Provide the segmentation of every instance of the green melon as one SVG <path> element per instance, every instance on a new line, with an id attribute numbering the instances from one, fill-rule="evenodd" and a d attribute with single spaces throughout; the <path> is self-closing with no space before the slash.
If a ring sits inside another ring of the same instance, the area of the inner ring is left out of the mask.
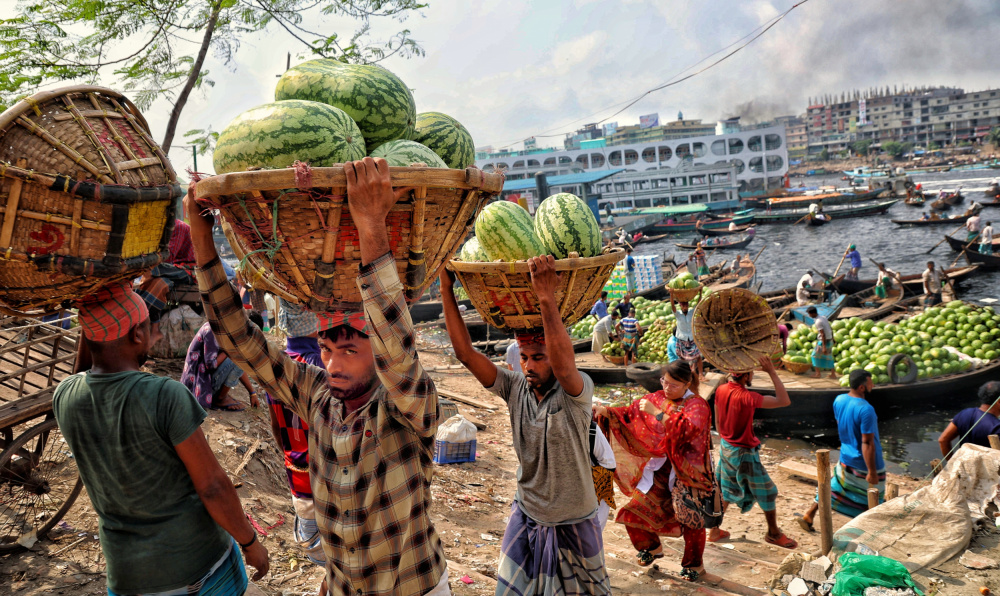
<path id="1" fill-rule="evenodd" d="M 500 200 L 488 205 L 476 219 L 475 230 L 480 246 L 490 261 L 515 261 L 545 254 L 545 250 L 535 234 L 530 214 L 518 204 L 508 201 Z"/>
<path id="2" fill-rule="evenodd" d="M 261 105 L 240 114 L 220 134 L 213 155 L 214 168 L 217 174 L 240 171 L 253 167 L 268 169 L 286 168 L 298 159 L 314 167 L 325 167 L 365 157 L 365 142 L 357 125 L 344 111 L 323 103 L 298 100 L 286 100 Z"/>
<path id="3" fill-rule="evenodd" d="M 437 112 L 425 112 L 417 115 L 415 131 L 410 138 L 423 144 L 431 149 L 442 158 L 449 168 L 463 169 L 475 164 L 475 152 L 473 140 L 467 129 L 457 120 L 445 114 Z"/>
<path id="4" fill-rule="evenodd" d="M 410 137 L 414 130 L 416 119 L 415 103 L 409 88 L 397 77 L 385 68 L 376 65 L 348 64 L 331 59 L 318 59 L 305 62 L 286 71 L 276 85 L 275 99 L 299 99 L 322 102 L 342 109 L 356 121 L 363 134 L 369 152 L 388 141 Z"/>
<path id="5" fill-rule="evenodd" d="M 447 168 L 445 162 L 429 148 L 415 141 L 401 139 L 384 143 L 371 152 L 371 157 L 382 157 L 392 166 L 406 167 L 416 163 L 423 163 L 432 168 Z"/>
<path id="6" fill-rule="evenodd" d="M 484 262 L 489 260 L 485 253 L 481 247 L 478 238 L 472 237 L 462 247 L 458 255 L 459 259 L 466 262 Z"/>
<path id="7" fill-rule="evenodd" d="M 569 252 L 576 252 L 581 257 L 591 257 L 601 255 L 602 239 L 599 225 L 591 209 L 578 197 L 569 193 L 559 193 L 546 198 L 537 208 L 534 221 L 534 231 L 548 253 L 559 259 L 567 257 Z"/>

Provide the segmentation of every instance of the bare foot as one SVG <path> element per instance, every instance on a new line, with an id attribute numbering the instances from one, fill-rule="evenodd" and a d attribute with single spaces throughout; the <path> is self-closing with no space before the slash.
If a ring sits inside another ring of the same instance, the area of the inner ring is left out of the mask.
<path id="1" fill-rule="evenodd" d="M 718 529 L 720 528 L 712 528 L 709 532 L 707 539 L 710 542 L 716 542 L 720 540 L 724 540 L 730 538 L 731 535 L 729 531 Z"/>

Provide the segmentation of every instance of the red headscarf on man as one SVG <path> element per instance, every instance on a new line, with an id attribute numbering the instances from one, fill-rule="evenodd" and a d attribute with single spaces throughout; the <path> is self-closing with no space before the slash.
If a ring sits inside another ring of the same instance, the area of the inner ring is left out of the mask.
<path id="1" fill-rule="evenodd" d="M 129 282 L 120 282 L 105 286 L 93 294 L 80 300 L 78 304 L 79 312 L 78 319 L 85 339 L 96 342 L 110 342 L 124 337 L 132 327 L 148 319 L 149 313 L 146 305 L 142 298 L 134 292 Z"/>

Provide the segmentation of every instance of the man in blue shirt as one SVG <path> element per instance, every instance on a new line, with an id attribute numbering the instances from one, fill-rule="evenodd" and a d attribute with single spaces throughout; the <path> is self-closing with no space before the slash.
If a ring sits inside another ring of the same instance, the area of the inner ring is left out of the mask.
<path id="1" fill-rule="evenodd" d="M 627 255 L 625 260 L 626 272 L 626 279 L 627 291 L 631 294 L 636 291 L 636 264 L 635 260 L 632 256 L 633 248 L 630 246 L 625 249 Z"/>
<path id="2" fill-rule="evenodd" d="M 940 449 L 945 459 L 950 457 L 952 440 L 959 438 L 959 446 L 969 443 L 986 447 L 990 446 L 988 438 L 990 434 L 1000 434 L 1000 381 L 991 381 L 982 385 L 979 390 L 981 406 L 967 408 L 956 414 L 939 438 Z"/>
<path id="3" fill-rule="evenodd" d="M 851 268 L 845 277 L 849 279 L 857 280 L 862 263 L 862 259 L 860 253 L 856 250 L 856 245 L 851 243 L 844 255 L 850 259 Z"/>
<path id="4" fill-rule="evenodd" d="M 831 480 L 832 509 L 852 518 L 867 510 L 867 489 L 878 486 L 880 502 L 884 495 L 885 474 L 883 456 L 874 407 L 868 402 L 867 397 L 873 389 L 872 373 L 862 369 L 851 370 L 849 378 L 850 391 L 837 397 L 834 403 L 834 412 L 841 442 L 840 457 Z M 813 521 L 818 508 L 818 501 L 798 521 L 805 531 L 813 531 Z"/>
<path id="5" fill-rule="evenodd" d="M 594 316 L 599 321 L 608 315 L 607 303 L 608 291 L 601 291 L 600 299 L 595 302 L 590 311 L 589 314 Z"/>

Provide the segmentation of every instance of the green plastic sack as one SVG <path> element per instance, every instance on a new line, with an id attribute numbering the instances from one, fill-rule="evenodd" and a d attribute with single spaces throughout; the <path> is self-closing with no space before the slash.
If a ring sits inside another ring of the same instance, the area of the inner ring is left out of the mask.
<path id="1" fill-rule="evenodd" d="M 881 586 L 891 588 L 912 588 L 919 596 L 923 594 L 913 582 L 910 574 L 904 565 L 892 559 L 878 556 L 853 553 L 845 553 L 838 559 L 841 569 L 835 576 L 835 583 L 831 592 L 831 596 L 862 596 L 866 588 L 874 586 Z"/>

